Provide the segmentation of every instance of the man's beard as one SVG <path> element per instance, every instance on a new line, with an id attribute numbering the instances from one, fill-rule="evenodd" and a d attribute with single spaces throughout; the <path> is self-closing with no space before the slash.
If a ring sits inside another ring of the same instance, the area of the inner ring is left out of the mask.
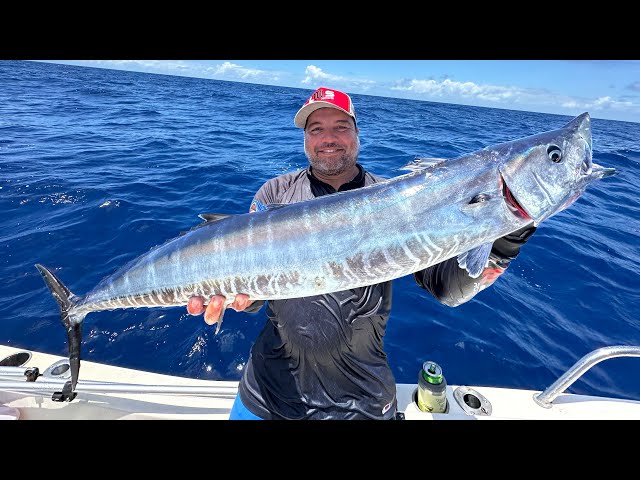
<path id="1" fill-rule="evenodd" d="M 358 136 L 354 150 L 350 152 L 346 151 L 336 160 L 330 160 L 318 158 L 315 154 L 307 149 L 306 140 L 304 147 L 305 154 L 313 170 L 316 172 L 324 175 L 333 176 L 341 174 L 349 170 L 356 164 L 360 147 L 360 142 Z M 342 145 L 334 144 L 327 144 L 322 146 L 323 148 L 342 147 Z"/>

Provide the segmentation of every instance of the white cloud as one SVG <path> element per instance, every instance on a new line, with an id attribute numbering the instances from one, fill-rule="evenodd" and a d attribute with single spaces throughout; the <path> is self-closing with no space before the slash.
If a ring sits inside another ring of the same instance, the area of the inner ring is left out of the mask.
<path id="1" fill-rule="evenodd" d="M 228 80 L 232 79 L 251 80 L 263 80 L 269 77 L 277 79 L 272 73 L 264 70 L 247 68 L 230 62 L 224 62 L 221 64 L 204 68 L 203 71 L 219 79 L 224 79 Z"/>
<path id="2" fill-rule="evenodd" d="M 308 65 L 305 70 L 305 77 L 300 81 L 304 85 L 322 86 L 320 84 L 327 86 L 339 87 L 345 89 L 357 89 L 361 93 L 365 92 L 370 88 L 376 84 L 376 82 L 371 80 L 351 78 L 324 72 L 322 69 L 314 65 Z"/>
<path id="3" fill-rule="evenodd" d="M 329 74 L 324 72 L 320 68 L 313 65 L 308 65 L 305 70 L 305 78 L 300 82 L 303 84 L 307 84 L 327 81 L 330 82 L 341 82 L 347 79 L 341 76 Z"/>
<path id="4" fill-rule="evenodd" d="M 262 83 L 271 83 L 278 82 L 282 76 L 281 72 L 270 71 L 244 67 L 230 62 L 225 62 L 215 65 L 202 64 L 191 61 L 149 60 L 99 60 L 95 61 L 88 61 L 74 62 L 82 65 L 142 72 L 184 76 L 199 78 L 206 78 L 220 80 Z"/>
<path id="5" fill-rule="evenodd" d="M 398 91 L 402 91 L 428 97 L 441 99 L 455 97 L 466 99 L 476 99 L 488 102 L 510 102 L 517 101 L 518 97 L 526 95 L 526 90 L 515 87 L 510 87 L 491 85 L 480 85 L 473 82 L 458 82 L 447 78 L 441 81 L 431 79 L 425 80 L 414 79 L 401 81 L 391 87 L 391 90 Z"/>
<path id="6" fill-rule="evenodd" d="M 136 60 L 99 60 L 95 61 L 84 61 L 83 63 L 99 67 L 113 68 L 127 70 L 138 70 L 146 72 L 174 74 L 183 74 L 188 73 L 191 69 L 191 65 L 185 62 L 180 61 Z"/>
<path id="7" fill-rule="evenodd" d="M 589 101 L 583 101 L 581 102 L 573 100 L 561 103 L 562 107 L 571 108 L 580 108 L 586 110 L 608 110 L 606 109 L 624 110 L 637 107 L 639 106 L 630 101 L 619 101 L 614 99 L 609 96 L 605 96 Z"/>
<path id="8" fill-rule="evenodd" d="M 568 114 L 578 111 L 597 111 L 602 113 L 615 110 L 620 112 L 625 111 L 632 112 L 640 109 L 640 105 L 632 101 L 624 100 L 617 100 L 609 96 L 603 96 L 596 99 L 579 99 L 557 94 L 541 89 L 528 89 L 510 86 L 488 85 L 479 84 L 472 82 L 460 82 L 447 78 L 443 80 L 426 79 L 428 80 L 413 79 L 400 81 L 390 87 L 391 91 L 402 92 L 411 98 L 416 99 L 461 103 L 502 108 L 522 108 L 534 110 L 547 110 L 552 111 L 559 106 Z"/>

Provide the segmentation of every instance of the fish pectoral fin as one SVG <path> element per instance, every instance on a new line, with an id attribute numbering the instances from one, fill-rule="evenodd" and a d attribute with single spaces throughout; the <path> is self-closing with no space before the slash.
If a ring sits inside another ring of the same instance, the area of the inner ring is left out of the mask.
<path id="1" fill-rule="evenodd" d="M 488 242 L 468 251 L 459 254 L 457 258 L 459 267 L 467 270 L 471 278 L 477 278 L 482 272 L 488 264 L 489 256 L 494 242 Z"/>

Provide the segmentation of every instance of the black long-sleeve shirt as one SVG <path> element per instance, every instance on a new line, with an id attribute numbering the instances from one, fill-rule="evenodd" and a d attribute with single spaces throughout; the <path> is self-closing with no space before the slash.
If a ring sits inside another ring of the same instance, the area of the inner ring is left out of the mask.
<path id="1" fill-rule="evenodd" d="M 254 344 L 239 386 L 239 395 L 244 405 L 257 416 L 267 419 L 393 419 L 396 411 L 395 381 L 384 350 L 383 340 L 392 302 L 392 281 L 375 285 L 310 297 L 267 301 L 266 311 L 268 319 Z M 491 253 L 489 265 L 479 278 L 474 279 L 458 266 L 456 257 L 413 274 L 417 283 L 445 305 L 454 306 L 463 303 L 491 284 L 506 269 L 510 258 Z M 264 210 L 268 205 L 293 203 L 336 192 L 333 187 L 318 180 L 308 168 L 270 179 L 257 191 L 249 211 Z M 340 191 L 363 187 L 385 179 L 364 170 L 359 164 L 359 173 L 354 180 L 340 187 Z M 258 312 L 265 302 L 256 300 L 246 311 Z"/>

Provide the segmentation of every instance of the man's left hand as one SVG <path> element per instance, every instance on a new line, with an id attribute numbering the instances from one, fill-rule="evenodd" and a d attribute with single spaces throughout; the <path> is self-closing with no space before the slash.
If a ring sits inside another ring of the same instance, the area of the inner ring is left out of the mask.
<path id="1" fill-rule="evenodd" d="M 503 258 L 513 259 L 518 255 L 521 246 L 525 244 L 537 229 L 532 223 L 526 226 L 509 234 L 495 240 L 491 251 Z"/>

